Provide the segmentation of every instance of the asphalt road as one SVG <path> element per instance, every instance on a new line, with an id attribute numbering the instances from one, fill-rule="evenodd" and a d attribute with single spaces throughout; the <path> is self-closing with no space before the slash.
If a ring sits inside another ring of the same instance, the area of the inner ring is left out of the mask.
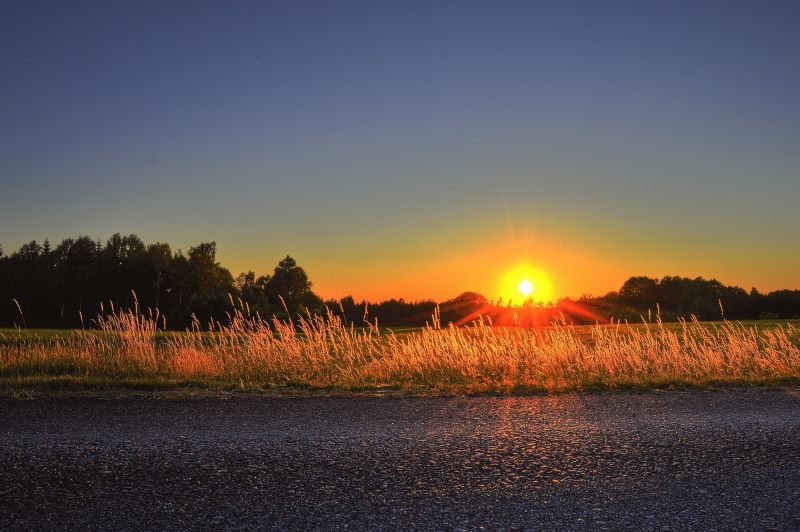
<path id="1" fill-rule="evenodd" d="M 800 391 L 766 391 L 577 395 L 518 398 L 306 398 L 158 399 L 0 401 L 0 529 L 239 529 L 243 528 L 470 529 L 765 529 L 800 530 Z"/>

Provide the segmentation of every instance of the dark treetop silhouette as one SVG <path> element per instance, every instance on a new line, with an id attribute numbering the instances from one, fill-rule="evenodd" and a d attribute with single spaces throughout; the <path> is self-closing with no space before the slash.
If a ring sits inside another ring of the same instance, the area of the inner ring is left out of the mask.
<path id="1" fill-rule="evenodd" d="M 236 278 L 216 261 L 216 242 L 206 242 L 190 248 L 187 254 L 175 253 L 167 243 L 144 244 L 137 236 L 115 234 L 104 244 L 87 236 L 65 239 L 53 249 L 46 239 L 42 244 L 32 241 L 6 256 L 0 246 L 0 326 L 24 325 L 30 327 L 88 327 L 102 307 L 128 308 L 134 304 L 134 292 L 141 308 L 159 308 L 171 329 L 185 329 L 194 315 L 202 325 L 213 319 L 225 322 L 231 308 L 230 297 L 238 298 L 265 319 L 275 316 L 284 319 L 306 312 L 319 313 L 328 310 L 357 325 L 367 320 L 389 326 L 419 326 L 429 321 L 438 304 L 430 300 L 412 302 L 396 299 L 375 303 L 357 302 L 351 297 L 325 302 L 312 291 L 312 285 L 305 271 L 289 256 L 279 262 L 272 274 L 257 277 L 254 272 L 242 273 Z M 483 295 L 467 292 L 440 304 L 442 323 L 465 323 L 482 316 L 491 318 L 496 325 L 544 325 L 561 318 L 573 323 L 590 323 L 621 319 L 636 321 L 660 305 L 661 318 L 667 321 L 695 314 L 701 320 L 721 318 L 720 303 L 728 319 L 791 318 L 800 316 L 800 290 L 782 290 L 764 294 L 724 285 L 716 280 L 665 277 L 661 280 L 632 276 L 619 290 L 600 297 L 584 296 L 576 300 L 565 299 L 548 306 L 530 304 L 511 310 L 502 301 L 490 302 Z"/>

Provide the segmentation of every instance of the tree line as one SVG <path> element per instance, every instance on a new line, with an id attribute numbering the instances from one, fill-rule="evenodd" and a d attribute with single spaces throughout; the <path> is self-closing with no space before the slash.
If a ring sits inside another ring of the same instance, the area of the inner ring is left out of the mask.
<path id="1" fill-rule="evenodd" d="M 234 276 L 216 260 L 216 242 L 204 242 L 175 253 L 167 243 L 144 244 L 138 236 L 115 234 L 104 243 L 86 236 L 65 239 L 54 247 L 48 241 L 27 243 L 7 256 L 0 246 L 0 326 L 63 328 L 92 327 L 92 319 L 103 309 L 158 308 L 168 328 L 181 330 L 189 326 L 193 318 L 206 325 L 210 320 L 227 321 L 233 297 L 263 318 L 290 319 L 302 314 L 331 312 L 349 324 L 363 325 L 366 321 L 387 326 L 418 326 L 430 322 L 435 312 L 442 323 L 466 323 L 476 319 L 486 319 L 497 325 L 545 325 L 557 319 L 576 324 L 620 320 L 637 321 L 658 311 L 665 322 L 692 315 L 704 320 L 727 319 L 784 319 L 800 317 L 800 290 L 780 290 L 765 294 L 723 284 L 713 279 L 672 277 L 659 279 L 632 277 L 617 291 L 598 297 L 584 296 L 577 300 L 563 299 L 552 305 L 530 303 L 513 308 L 470 291 L 443 302 L 394 299 L 372 304 L 349 297 L 324 302 L 313 290 L 307 273 L 289 255 L 278 263 L 271 274 L 258 276 L 251 271 Z"/>
<path id="2" fill-rule="evenodd" d="M 725 318 L 737 320 L 750 319 L 787 319 L 800 318 L 800 290 L 778 290 L 763 295 L 754 288 L 748 292 L 739 286 L 728 286 L 714 279 L 667 276 L 660 279 L 637 276 L 628 279 L 619 290 L 598 298 L 589 298 L 588 304 L 607 309 L 606 313 L 616 318 L 629 319 L 648 311 L 652 313 L 659 311 L 664 321 L 673 321 L 682 317 L 697 316 L 701 321 Z"/>
<path id="3" fill-rule="evenodd" d="M 100 310 L 127 309 L 137 303 L 140 309 L 159 309 L 170 329 L 185 329 L 194 317 L 203 325 L 212 320 L 225 321 L 231 309 L 231 297 L 240 298 L 264 317 L 278 316 L 284 318 L 306 311 L 319 312 L 323 310 L 323 301 L 311 291 L 311 284 L 305 272 L 288 256 L 279 263 L 272 274 L 258 277 L 251 272 L 235 277 L 216 260 L 216 242 L 205 242 L 189 248 L 188 253 L 174 252 L 167 243 L 144 244 L 136 235 L 115 234 L 104 243 L 86 236 L 66 239 L 53 248 L 47 239 L 41 244 L 31 241 L 9 255 L 4 255 L 0 248 L 0 325 L 24 325 L 30 327 L 70 328 L 91 325 L 91 320 Z"/>

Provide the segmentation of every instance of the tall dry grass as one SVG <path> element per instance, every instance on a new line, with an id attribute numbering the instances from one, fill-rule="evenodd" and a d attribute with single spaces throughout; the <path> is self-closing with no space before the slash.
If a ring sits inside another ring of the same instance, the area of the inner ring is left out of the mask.
<path id="1" fill-rule="evenodd" d="M 67 376 L 107 380 L 145 379 L 255 388 L 290 386 L 367 390 L 387 387 L 475 392 L 490 391 L 555 391 L 657 386 L 796 382 L 800 377 L 800 329 L 791 323 L 766 330 L 727 321 L 718 325 L 701 324 L 695 319 L 681 322 L 679 329 L 665 327 L 659 320 L 634 327 L 625 323 L 589 327 L 589 334 L 563 323 L 536 330 L 521 328 L 499 328 L 480 320 L 466 327 L 441 326 L 437 314 L 421 331 L 403 334 L 381 332 L 375 324 L 357 328 L 329 312 L 326 316 L 307 316 L 293 321 L 265 320 L 249 312 L 247 305 L 235 304 L 227 324 L 214 322 L 204 330 L 196 320 L 186 333 L 164 334 L 165 322 L 157 311 L 112 310 L 96 319 L 97 330 L 77 331 L 71 336 L 42 343 L 22 342 L 0 355 L 0 375 L 7 379 Z"/>

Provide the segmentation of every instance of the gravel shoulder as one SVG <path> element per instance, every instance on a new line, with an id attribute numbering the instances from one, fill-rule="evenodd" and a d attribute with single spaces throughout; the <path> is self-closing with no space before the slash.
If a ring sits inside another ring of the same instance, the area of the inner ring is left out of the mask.
<path id="1" fill-rule="evenodd" d="M 286 528 L 429 529 L 453 528 L 598 529 L 800 529 L 800 391 L 795 389 L 706 392 L 677 392 L 519 397 L 332 397 L 282 398 L 254 396 L 159 398 L 56 398 L 22 401 L 0 400 L 0 529 L 65 529 Z"/>

